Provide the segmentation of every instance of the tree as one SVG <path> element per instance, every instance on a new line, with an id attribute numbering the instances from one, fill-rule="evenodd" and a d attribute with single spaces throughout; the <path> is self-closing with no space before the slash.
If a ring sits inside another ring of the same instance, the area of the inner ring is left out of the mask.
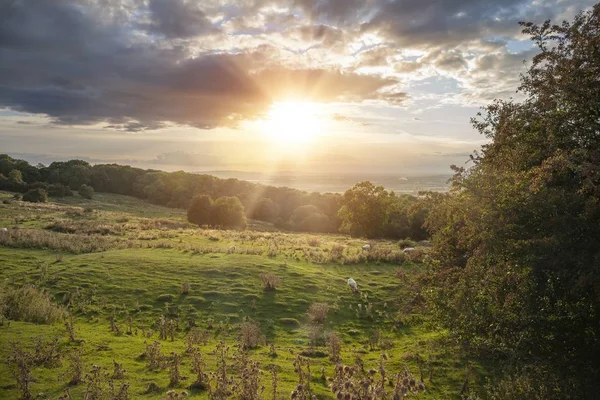
<path id="1" fill-rule="evenodd" d="M 591 11 L 577 15 L 573 22 L 560 25 L 525 23 L 523 32 L 531 36 L 540 51 L 526 75 L 522 77 L 521 92 L 527 97 L 523 102 L 497 101 L 488 106 L 473 122 L 474 126 L 492 142 L 472 156 L 472 165 L 469 169 L 454 167 L 453 189 L 450 195 L 436 197 L 427 220 L 434 242 L 434 256 L 439 263 L 431 298 L 433 307 L 440 322 L 476 348 L 498 353 L 515 361 L 547 370 L 549 376 L 560 377 L 553 382 L 556 398 L 593 398 L 599 389 L 600 370 L 596 361 L 600 355 L 600 251 L 598 244 L 600 233 L 600 84 L 600 4 Z"/>
<path id="2" fill-rule="evenodd" d="M 375 237 L 382 236 L 384 226 L 387 221 L 390 195 L 382 186 L 375 186 L 370 182 L 366 181 L 359 183 L 344 193 L 338 214 L 342 221 L 340 231 L 349 233 L 355 236 L 363 236 L 371 238 Z"/>
<path id="3" fill-rule="evenodd" d="M 38 189 L 33 189 L 28 191 L 23 195 L 22 199 L 23 201 L 32 202 L 46 202 L 47 200 L 47 193 L 44 189 L 36 188 Z"/>
<path id="4" fill-rule="evenodd" d="M 214 203 L 213 208 L 212 221 L 213 225 L 228 229 L 245 229 L 247 224 L 244 208 L 241 202 L 237 197 L 229 196 L 219 197 Z"/>
<path id="5" fill-rule="evenodd" d="M 329 232 L 331 229 L 331 224 L 329 219 L 320 209 L 313 205 L 304 205 L 295 209 L 290 218 L 290 225 L 294 230 L 308 232 Z"/>
<path id="6" fill-rule="evenodd" d="M 196 195 L 191 201 L 187 213 L 187 217 L 188 221 L 195 224 L 199 226 L 205 225 L 209 225 L 212 223 L 213 203 L 212 199 L 206 195 Z"/>
<path id="7" fill-rule="evenodd" d="M 92 199 L 94 194 L 94 190 L 91 186 L 83 184 L 80 188 L 79 187 L 78 194 L 82 197 L 88 199 Z"/>
<path id="8" fill-rule="evenodd" d="M 8 177 L 14 184 L 21 185 L 24 183 L 23 178 L 21 171 L 17 169 L 14 169 L 9 172 Z"/>
<path id="9" fill-rule="evenodd" d="M 269 198 L 261 198 L 257 203 L 254 209 L 253 214 L 253 218 L 258 220 L 272 222 L 278 218 L 279 214 L 279 207 Z"/>

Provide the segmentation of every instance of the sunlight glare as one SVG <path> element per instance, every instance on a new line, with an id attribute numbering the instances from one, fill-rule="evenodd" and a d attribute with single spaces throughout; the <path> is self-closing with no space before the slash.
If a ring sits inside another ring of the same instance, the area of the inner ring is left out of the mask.
<path id="1" fill-rule="evenodd" d="M 263 124 L 263 131 L 273 143 L 280 145 L 293 145 L 304 144 L 310 142 L 315 138 L 323 134 L 324 130 L 324 125 L 323 116 L 319 109 L 319 105 L 315 103 L 299 101 L 287 101 L 274 103 L 271 107 Z"/>

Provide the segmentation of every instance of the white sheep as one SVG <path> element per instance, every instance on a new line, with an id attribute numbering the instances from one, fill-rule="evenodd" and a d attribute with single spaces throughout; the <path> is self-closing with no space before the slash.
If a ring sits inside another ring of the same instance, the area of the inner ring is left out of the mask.
<path id="1" fill-rule="evenodd" d="M 8 232 L 8 229 L 6 228 L 0 228 L 0 232 Z"/>
<path id="2" fill-rule="evenodd" d="M 415 248 L 411 247 L 406 247 L 408 248 L 403 249 L 403 252 L 407 254 L 411 253 L 415 251 Z"/>
<path id="3" fill-rule="evenodd" d="M 368 244 L 366 244 L 362 246 L 362 249 L 365 250 L 370 250 L 371 248 L 372 247 Z"/>
<path id="4" fill-rule="evenodd" d="M 348 287 L 349 285 L 354 293 L 355 293 L 359 291 L 357 284 L 355 280 L 351 278 L 348 278 L 347 283 L 348 283 Z"/>

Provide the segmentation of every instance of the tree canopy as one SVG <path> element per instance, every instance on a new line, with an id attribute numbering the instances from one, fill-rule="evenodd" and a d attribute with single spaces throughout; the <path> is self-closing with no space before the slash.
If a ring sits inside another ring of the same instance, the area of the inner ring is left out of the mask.
<path id="1" fill-rule="evenodd" d="M 436 289 L 431 292 L 432 304 L 440 322 L 477 349 L 498 353 L 520 363 L 546 369 L 549 381 L 532 383 L 535 389 L 555 378 L 550 385 L 556 398 L 592 398 L 598 391 L 600 344 L 598 338 L 600 323 L 600 123 L 600 5 L 596 5 L 592 11 L 580 14 L 571 23 L 565 22 L 560 25 L 523 23 L 524 33 L 530 36 L 539 50 L 521 84 L 520 91 L 526 98 L 522 101 L 495 101 L 473 120 L 473 126 L 492 141 L 472 156 L 472 165 L 468 168 L 456 168 L 451 194 L 435 196 L 427 224 L 433 235 L 435 257 L 438 261 L 435 277 Z"/>

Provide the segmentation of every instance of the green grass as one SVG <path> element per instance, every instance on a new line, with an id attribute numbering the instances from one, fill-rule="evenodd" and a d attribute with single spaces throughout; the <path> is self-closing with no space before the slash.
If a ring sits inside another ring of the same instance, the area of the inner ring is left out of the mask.
<path id="1" fill-rule="evenodd" d="M 215 345 L 222 339 L 233 346 L 237 338 L 239 323 L 248 317 L 258 323 L 268 342 L 276 344 L 277 358 L 270 357 L 268 345 L 250 351 L 250 357 L 260 362 L 265 386 L 264 398 L 271 398 L 268 365 L 276 365 L 279 370 L 279 398 L 287 398 L 297 382 L 292 363 L 296 355 L 309 347 L 310 322 L 305 312 L 313 302 L 326 302 L 331 307 L 323 331 L 336 331 L 343 341 L 342 360 L 353 365 L 357 357 L 363 358 L 366 368 L 376 367 L 381 353 L 387 353 L 387 373 L 403 372 L 405 367 L 418 376 L 417 353 L 434 371 L 433 383 L 426 380 L 427 390 L 417 398 L 457 398 L 464 379 L 467 360 L 446 338 L 446 334 L 430 325 L 427 317 L 409 306 L 415 295 L 411 278 L 423 268 L 418 262 L 386 263 L 384 254 L 397 249 L 396 243 L 380 241 L 373 244 L 381 251 L 383 261 L 361 262 L 363 241 L 340 235 L 317 235 L 319 246 L 310 246 L 312 235 L 266 232 L 203 231 L 186 224 L 183 211 L 151 205 L 130 197 L 97 193 L 92 201 L 74 197 L 47 204 L 13 203 L 0 205 L 0 226 L 35 234 L 41 231 L 57 240 L 43 243 L 33 239 L 0 247 L 0 279 L 5 285 L 18 286 L 29 282 L 48 290 L 59 304 L 70 296 L 74 299 L 76 336 L 82 344 L 69 344 L 63 324 L 37 325 L 15 321 L 0 327 L 0 358 L 5 359 L 13 341 L 30 346 L 32 338 L 60 336 L 61 353 L 66 354 L 76 348 L 82 350 L 86 371 L 94 364 L 111 369 L 113 360 L 124 363 L 131 398 L 162 398 L 168 389 L 168 370 L 150 371 L 139 357 L 144 351 L 146 341 L 159 340 L 154 324 L 165 312 L 180 315 L 180 328 L 174 341 L 161 341 L 164 354 L 185 349 L 185 322 L 192 314 L 198 326 L 210 332 L 209 344 L 200 347 L 211 371 L 215 369 Z M 43 393 L 50 398 L 58 398 L 66 389 L 68 360 L 64 357 L 59 368 L 34 368 L 33 394 Z M 319 381 L 321 368 L 331 377 L 334 366 L 326 357 L 310 359 L 314 391 L 321 398 L 333 398 L 325 382 Z M 19 396 L 6 364 L 0 365 L 0 398 L 14 398 Z M 136 335 L 117 335 L 109 330 L 109 315 L 113 315 L 124 332 L 127 316 L 132 316 Z M 259 276 L 269 271 L 282 279 L 276 291 L 264 292 Z M 391 348 L 370 350 L 367 339 L 378 329 Z M 78 248 L 74 243 L 84 238 L 107 240 L 105 249 Z M 480 385 L 486 372 L 481 363 L 474 362 L 473 385 Z M 335 245 L 344 246 L 344 264 L 327 258 Z M 349 275 L 357 281 L 361 289 L 361 295 L 352 294 L 345 283 Z M 151 380 L 159 384 L 162 394 L 142 395 Z M 191 384 L 190 359 L 184 355 L 182 373 L 190 378 L 180 388 Z M 409 325 L 397 326 L 398 310 L 408 315 Z M 83 385 L 70 388 L 73 398 L 81 398 Z M 72 233 L 55 232 L 56 226 L 72 228 Z M 182 283 L 190 283 L 189 294 L 181 294 Z M 396 278 L 397 269 L 403 269 L 407 278 Z M 191 392 L 192 397 L 207 398 L 207 394 Z M 141 337 L 151 329 L 156 333 L 150 338 Z M 13 195 L 0 192 L 0 201 Z M 83 212 L 89 206 L 94 212 Z"/>

